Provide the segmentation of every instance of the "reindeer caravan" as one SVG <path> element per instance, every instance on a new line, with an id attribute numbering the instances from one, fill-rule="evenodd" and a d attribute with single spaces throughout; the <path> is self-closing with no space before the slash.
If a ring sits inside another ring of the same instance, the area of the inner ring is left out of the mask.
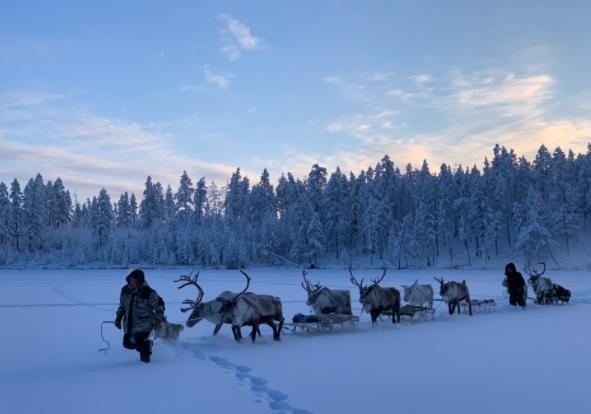
<path id="1" fill-rule="evenodd" d="M 310 281 L 307 270 L 303 270 L 301 286 L 307 295 L 306 305 L 311 308 L 312 313 L 308 315 L 299 313 L 294 316 L 291 323 L 285 323 L 281 299 L 275 296 L 256 294 L 248 291 L 252 278 L 241 268 L 240 273 L 246 278 L 246 286 L 239 293 L 228 291 L 221 292 L 215 299 L 204 302 L 204 291 L 198 282 L 199 272 L 195 275 L 182 276 L 174 282 L 180 283 L 179 289 L 189 286 L 194 286 L 198 292 L 196 300 L 188 299 L 182 303 L 188 305 L 180 310 L 184 312 L 191 312 L 186 322 L 186 327 L 192 327 L 204 319 L 214 324 L 213 335 L 217 335 L 224 324 L 230 325 L 235 341 L 242 341 L 241 327 L 251 326 L 250 336 L 253 343 L 260 334 L 260 325 L 265 324 L 272 328 L 274 341 L 280 341 L 282 328 L 286 328 L 291 332 L 319 333 L 344 330 L 357 325 L 360 317 L 353 314 L 350 290 L 334 289 Z M 382 287 L 381 284 L 387 273 L 387 268 L 382 268 L 382 274 L 368 283 L 354 275 L 352 267 L 348 267 L 350 281 L 359 291 L 359 300 L 362 310 L 370 315 L 373 327 L 377 324 L 380 317 L 389 317 L 394 324 L 400 323 L 402 317 L 425 319 L 435 314 L 434 302 L 439 301 L 448 304 L 448 314 L 467 312 L 470 316 L 475 312 L 493 311 L 497 305 L 494 299 L 472 299 L 466 282 L 446 281 L 439 277 L 434 278 L 440 285 L 439 293 L 442 299 L 434 299 L 434 288 L 428 284 L 419 284 L 417 279 L 412 285 L 402 285 L 404 292 L 402 297 L 399 290 L 393 287 Z M 535 304 L 566 303 L 570 300 L 570 291 L 542 276 L 546 271 L 544 263 L 544 268 L 541 273 L 526 270 L 529 276 L 528 284 L 532 287 L 536 295 Z M 406 304 L 401 306 L 401 297 Z M 524 299 L 528 296 L 525 288 Z"/>

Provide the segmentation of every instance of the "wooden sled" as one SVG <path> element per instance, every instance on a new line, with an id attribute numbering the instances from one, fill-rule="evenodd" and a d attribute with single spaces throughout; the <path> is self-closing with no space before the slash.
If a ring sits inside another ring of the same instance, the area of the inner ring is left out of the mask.
<path id="1" fill-rule="evenodd" d="M 488 312 L 496 310 L 496 301 L 493 299 L 486 299 L 480 300 L 476 299 L 472 299 L 471 302 L 473 312 Z M 467 312 L 468 310 L 468 305 L 464 300 L 460 304 L 462 311 Z"/>
<path id="2" fill-rule="evenodd" d="M 359 317 L 353 315 L 333 314 L 328 314 L 326 315 L 310 315 L 310 319 L 314 321 L 299 322 L 285 323 L 283 329 L 287 329 L 290 333 L 297 333 L 298 330 L 305 333 L 320 333 L 341 332 L 345 330 L 346 328 L 354 326 L 359 322 Z"/>

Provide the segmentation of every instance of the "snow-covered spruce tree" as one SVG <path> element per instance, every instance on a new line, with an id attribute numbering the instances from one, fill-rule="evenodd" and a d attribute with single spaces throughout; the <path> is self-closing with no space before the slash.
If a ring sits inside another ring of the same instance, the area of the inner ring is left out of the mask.
<path id="1" fill-rule="evenodd" d="M 172 189 L 170 185 L 167 186 L 164 198 L 163 214 L 163 218 L 164 222 L 169 223 L 173 222 L 176 218 L 176 211 L 177 209 L 174 196 L 172 192 Z"/>
<path id="2" fill-rule="evenodd" d="M 23 247 L 24 230 L 23 227 L 23 196 L 19 182 L 16 178 L 11 182 L 10 197 L 10 202 L 9 233 L 13 242 L 13 246 L 18 253 Z"/>
<path id="3" fill-rule="evenodd" d="M 192 214 L 194 205 L 193 194 L 195 190 L 192 185 L 192 182 L 186 171 L 184 171 L 180 178 L 179 187 L 174 197 L 176 202 L 176 212 L 181 223 L 184 224 L 188 223 L 189 218 Z"/>
<path id="4" fill-rule="evenodd" d="M 164 197 L 161 184 L 152 182 L 152 178 L 148 176 L 145 184 L 145 188 L 143 194 L 143 198 L 140 204 L 138 220 L 141 226 L 145 229 L 161 223 L 163 219 L 164 209 Z"/>
<path id="5" fill-rule="evenodd" d="M 332 246 L 327 246 L 328 251 L 334 251 L 336 259 L 340 259 L 340 252 L 345 246 L 345 242 L 347 239 L 347 232 L 351 225 L 348 221 L 348 210 L 350 207 L 348 200 L 348 196 L 350 191 L 346 177 L 337 166 L 336 171 L 331 175 L 326 186 L 326 189 L 323 194 L 322 207 L 322 214 L 326 229 L 326 238 L 334 243 Z"/>
<path id="6" fill-rule="evenodd" d="M 521 210 L 518 214 L 518 220 L 517 225 L 519 229 L 518 237 L 516 246 L 518 250 L 524 254 L 527 264 L 529 265 L 552 254 L 551 250 L 553 246 L 553 242 L 552 235 L 548 227 L 547 211 L 544 207 L 541 196 L 535 188 L 531 186 L 528 191 L 527 198 L 522 206 Z"/>
<path id="7" fill-rule="evenodd" d="M 199 226 L 203 218 L 206 213 L 207 199 L 207 193 L 208 189 L 206 183 L 205 177 L 201 177 L 197 183 L 195 188 L 193 206 L 194 204 L 194 215 L 195 221 Z"/>
<path id="8" fill-rule="evenodd" d="M 108 258 L 109 246 L 111 235 L 111 229 L 114 217 L 110 198 L 105 188 L 100 190 L 98 198 L 96 200 L 96 211 L 95 226 L 94 230 L 95 234 L 95 241 L 99 254 L 103 260 Z"/>
<path id="9" fill-rule="evenodd" d="M 45 224 L 46 220 L 44 218 L 47 211 L 47 206 L 46 189 L 41 174 L 37 174 L 35 179 L 30 179 L 25 187 L 23 194 L 23 216 L 24 232 L 27 248 L 29 252 L 34 252 L 39 253 L 43 252 L 43 247 Z"/>
<path id="10" fill-rule="evenodd" d="M 252 187 L 247 199 L 247 209 L 248 213 L 247 218 L 248 224 L 246 228 L 246 244 L 248 257 L 259 262 L 263 262 L 268 259 L 268 249 L 275 250 L 275 246 L 271 242 L 274 238 L 273 230 L 276 220 L 276 204 L 275 195 L 268 171 L 264 168 L 259 182 Z"/>
<path id="11" fill-rule="evenodd" d="M 567 160 L 563 151 L 559 147 L 554 151 L 550 176 L 551 185 L 548 191 L 548 205 L 550 212 L 552 233 L 558 238 L 564 239 L 567 254 L 570 254 L 572 239 L 579 229 L 579 216 L 576 211 L 577 196 L 575 171 L 568 168 Z"/>
<path id="12" fill-rule="evenodd" d="M 8 189 L 4 182 L 0 182 L 0 265 L 6 265 L 8 254 L 10 247 L 9 225 L 10 215 L 10 201 L 8 193 Z"/>
<path id="13" fill-rule="evenodd" d="M 131 209 L 128 192 L 125 192 L 120 195 L 119 201 L 117 203 L 118 208 L 117 209 L 118 212 L 117 217 L 117 226 L 122 229 L 130 229 L 132 222 L 132 218 Z"/>

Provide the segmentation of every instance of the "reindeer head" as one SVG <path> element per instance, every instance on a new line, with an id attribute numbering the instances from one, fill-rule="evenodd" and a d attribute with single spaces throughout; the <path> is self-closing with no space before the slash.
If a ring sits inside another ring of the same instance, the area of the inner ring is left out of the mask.
<path id="1" fill-rule="evenodd" d="M 350 265 L 349 269 L 350 279 L 353 284 L 359 288 L 360 302 L 365 309 L 370 304 L 369 295 L 374 288 L 378 286 L 380 282 L 384 279 L 387 271 L 387 267 L 383 267 L 382 270 L 383 272 L 381 276 L 375 279 L 372 279 L 372 284 L 367 286 L 363 286 L 364 278 L 359 282 L 352 272 L 352 268 Z"/>
<path id="2" fill-rule="evenodd" d="M 442 277 L 434 277 L 434 281 L 435 279 L 440 285 L 440 295 L 443 297 L 445 297 L 447 293 L 447 291 L 449 287 L 449 283 L 445 283 Z"/>
<path id="3" fill-rule="evenodd" d="M 182 302 L 189 307 L 181 308 L 181 311 L 184 313 L 192 309 L 192 311 L 189 317 L 186 322 L 186 327 L 192 327 L 196 324 L 203 319 L 202 313 L 203 311 L 203 306 L 202 301 L 204 294 L 203 289 L 199 286 L 198 282 L 199 272 L 193 277 L 191 277 L 192 272 L 188 275 L 183 275 L 179 277 L 175 282 L 182 282 L 182 284 L 176 288 L 180 289 L 189 285 L 193 285 L 197 288 L 198 292 L 198 296 L 196 300 L 192 300 L 188 299 Z"/>
<path id="4" fill-rule="evenodd" d="M 313 306 L 315 304 L 322 289 L 322 286 L 319 284 L 312 284 L 307 278 L 307 272 L 304 270 L 302 270 L 303 281 L 301 285 L 304 290 L 306 290 L 308 297 L 306 304 L 309 306 Z"/>
<path id="5" fill-rule="evenodd" d="M 530 276 L 528 280 L 528 284 L 533 286 L 534 285 L 538 282 L 539 278 L 544 274 L 546 270 L 546 266 L 544 262 L 542 262 L 538 264 L 540 264 L 544 267 L 541 273 L 538 273 L 535 269 L 531 269 L 527 268 L 525 270 L 526 273 Z"/>
<path id="6" fill-rule="evenodd" d="M 218 298 L 222 301 L 222 305 L 219 312 L 223 320 L 227 319 L 236 307 L 238 304 L 240 297 L 246 293 L 249 287 L 251 279 L 246 272 L 242 269 L 239 271 L 244 275 L 247 280 L 246 287 L 239 293 L 230 300 Z"/>
<path id="7" fill-rule="evenodd" d="M 410 297 L 414 288 L 415 288 L 418 283 L 418 280 L 416 280 L 412 285 L 408 286 L 406 285 L 402 285 L 402 286 L 404 290 L 404 301 L 407 302 L 410 300 Z"/>

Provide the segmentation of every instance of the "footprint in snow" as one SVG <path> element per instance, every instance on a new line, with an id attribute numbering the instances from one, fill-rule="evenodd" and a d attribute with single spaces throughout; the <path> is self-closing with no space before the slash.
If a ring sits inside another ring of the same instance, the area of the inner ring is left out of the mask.
<path id="1" fill-rule="evenodd" d="M 253 395 L 253 401 L 256 403 L 262 403 L 266 402 L 268 406 L 274 414 L 314 414 L 310 411 L 292 406 L 288 401 L 288 395 L 277 390 L 270 389 L 268 386 L 268 381 L 262 378 L 252 375 L 253 368 L 243 365 L 234 364 L 225 358 L 213 355 L 207 355 L 202 351 L 202 347 L 196 349 L 186 346 L 185 349 L 190 351 L 193 357 L 202 360 L 208 360 L 217 366 L 234 375 L 239 381 L 248 386 Z"/>

